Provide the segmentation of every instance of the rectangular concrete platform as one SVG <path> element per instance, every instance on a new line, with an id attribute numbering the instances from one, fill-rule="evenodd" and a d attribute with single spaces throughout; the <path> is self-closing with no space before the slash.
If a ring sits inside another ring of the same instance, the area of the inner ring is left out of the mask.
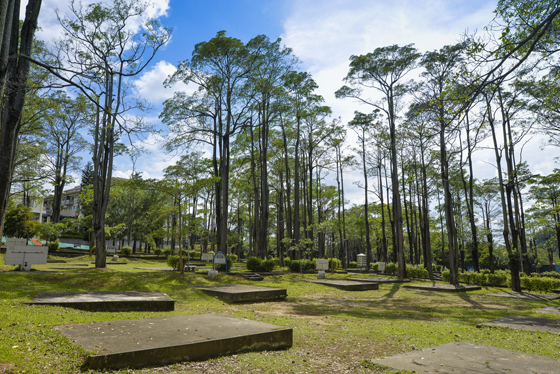
<path id="1" fill-rule="evenodd" d="M 560 360 L 548 357 L 513 351 L 506 349 L 466 342 L 455 342 L 384 358 L 373 361 L 374 363 L 400 370 L 407 370 L 414 373 L 479 374 L 495 374 L 499 373 L 520 374 L 546 374 L 559 373 L 560 365 Z"/>
<path id="2" fill-rule="evenodd" d="M 93 311 L 173 311 L 175 302 L 174 300 L 164 293 L 157 291 L 139 291 L 117 292 L 106 291 L 104 292 L 65 292 L 43 293 L 38 294 L 33 300 L 31 304 L 64 306 L 82 310 Z"/>
<path id="3" fill-rule="evenodd" d="M 371 282 L 364 282 L 345 280 L 311 280 L 308 282 L 320 284 L 348 291 L 359 291 L 378 290 L 380 284 Z"/>
<path id="4" fill-rule="evenodd" d="M 489 296 L 502 297 L 506 297 L 522 299 L 539 300 L 543 300 L 543 301 L 560 299 L 560 295 L 547 294 L 535 293 L 519 292 L 509 291 L 506 291 L 493 294 L 489 294 Z"/>
<path id="5" fill-rule="evenodd" d="M 437 284 L 421 285 L 406 285 L 403 287 L 407 288 L 419 290 L 423 290 L 441 292 L 463 292 L 481 290 L 481 286 L 469 286 L 457 285 L 457 286 L 449 284 L 441 283 L 435 283 Z"/>
<path id="6" fill-rule="evenodd" d="M 394 278 L 349 278 L 348 280 L 352 281 L 363 282 L 386 283 L 406 283 L 410 282 L 410 280 Z"/>
<path id="7" fill-rule="evenodd" d="M 510 316 L 504 317 L 477 325 L 477 327 L 481 327 L 485 326 L 492 327 L 503 327 L 524 330 L 543 332 L 549 332 L 555 334 L 560 334 L 560 320 L 556 319 L 543 318 L 524 316 L 519 316 L 514 315 Z M 558 370 L 560 373 L 560 365 Z"/>
<path id="8" fill-rule="evenodd" d="M 560 307 L 544 307 L 542 308 L 537 310 L 536 312 L 541 313 L 558 314 L 560 314 Z"/>
<path id="9" fill-rule="evenodd" d="M 243 285 L 239 285 L 231 284 L 233 285 L 206 287 L 202 287 L 201 290 L 205 293 L 209 295 L 218 297 L 224 301 L 229 303 L 252 302 L 279 299 L 283 299 L 287 297 L 287 293 L 286 289 Z"/>
<path id="10" fill-rule="evenodd" d="M 292 346 L 294 332 L 290 328 L 223 315 L 213 314 L 202 314 L 103 322 L 56 326 L 55 330 L 61 333 L 88 351 L 95 351 L 87 358 L 87 364 L 91 369 L 110 368 L 137 367 L 152 365 L 161 365 L 179 361 L 194 360 L 204 360 L 212 357 L 250 351 L 286 349 Z"/>

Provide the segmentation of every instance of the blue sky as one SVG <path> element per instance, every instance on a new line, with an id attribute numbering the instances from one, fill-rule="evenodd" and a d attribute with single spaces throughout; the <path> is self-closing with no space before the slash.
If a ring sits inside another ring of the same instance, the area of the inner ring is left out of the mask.
<path id="1" fill-rule="evenodd" d="M 146 119 L 160 126 L 158 116 L 164 100 L 172 96 L 174 90 L 189 90 L 180 84 L 172 89 L 165 89 L 162 84 L 166 77 L 174 72 L 178 62 L 190 58 L 195 43 L 210 40 L 219 30 L 226 30 L 229 36 L 238 38 L 245 42 L 259 34 L 265 34 L 273 40 L 280 37 L 301 61 L 300 69 L 310 72 L 320 87 L 318 91 L 333 110 L 333 117 L 340 117 L 344 123 L 350 120 L 354 110 L 367 110 L 352 101 L 334 99 L 334 92 L 343 85 L 342 81 L 348 70 L 349 55 L 368 53 L 379 47 L 395 44 L 403 45 L 413 43 L 422 52 L 437 49 L 447 44 L 457 43 L 463 33 L 483 29 L 492 19 L 497 0 L 397 0 L 393 1 L 379 0 L 261 0 L 198 1 L 188 0 L 152 0 L 154 7 L 149 11 L 150 15 L 159 16 L 160 21 L 173 29 L 172 40 L 156 57 L 152 63 L 137 79 L 138 93 L 153 104 L 154 110 L 146 114 Z M 146 177 L 158 178 L 162 176 L 163 169 L 174 162 L 173 157 L 163 154 L 153 136 L 144 145 L 152 152 L 139 158 L 136 168 Z M 60 33 L 53 10 L 56 6 L 64 13 L 69 0 L 43 0 L 43 7 L 40 19 L 41 32 L 39 36 L 48 41 Z M 552 169 L 547 149 L 544 158 L 537 141 L 533 144 L 528 156 L 536 172 L 548 173 Z M 119 157 L 116 161 L 115 176 L 129 176 L 133 166 L 127 157 Z M 490 177 L 495 173 L 492 166 L 485 162 L 490 156 L 481 151 L 476 169 Z M 350 199 L 357 201 L 362 192 L 355 189 L 355 200 L 349 191 Z M 348 185 L 361 177 L 349 175 Z"/>

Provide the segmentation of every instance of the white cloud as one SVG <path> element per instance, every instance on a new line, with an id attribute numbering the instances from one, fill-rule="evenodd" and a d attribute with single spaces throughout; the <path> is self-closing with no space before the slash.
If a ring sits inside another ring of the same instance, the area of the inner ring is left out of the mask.
<path id="1" fill-rule="evenodd" d="M 172 97 L 175 91 L 194 91 L 182 82 L 180 82 L 169 88 L 164 87 L 163 82 L 170 76 L 176 72 L 176 67 L 168 62 L 163 60 L 162 60 L 143 73 L 135 83 L 139 95 L 152 104 L 160 103 L 165 100 Z"/>

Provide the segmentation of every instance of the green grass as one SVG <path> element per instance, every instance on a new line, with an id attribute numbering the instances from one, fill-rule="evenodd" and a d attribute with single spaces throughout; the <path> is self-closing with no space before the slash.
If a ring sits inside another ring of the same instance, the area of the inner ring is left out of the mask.
<path id="1" fill-rule="evenodd" d="M 560 359 L 560 340 L 554 334 L 496 328 L 477 328 L 476 324 L 512 314 L 555 318 L 559 316 L 538 314 L 534 311 L 544 306 L 560 306 L 558 301 L 551 302 L 497 298 L 487 295 L 500 289 L 484 288 L 480 291 L 455 294 L 408 290 L 401 284 L 383 284 L 378 291 L 348 292 L 304 281 L 317 278 L 313 275 L 290 274 L 266 277 L 261 283 L 250 282 L 239 276 L 221 275 L 215 282 L 200 274 L 138 270 L 134 267 L 166 266 L 163 258 L 159 260 L 128 260 L 126 265 L 111 266 L 105 269 L 59 270 L 52 272 L 13 272 L 14 266 L 0 265 L 0 373 L 70 373 L 89 372 L 82 368 L 87 353 L 51 328 L 55 325 L 213 312 L 294 328 L 294 346 L 289 350 L 273 352 L 252 352 L 213 359 L 203 363 L 178 363 L 170 366 L 165 371 L 154 368 L 114 371 L 118 373 L 203 372 L 209 367 L 237 373 L 256 372 L 331 372 L 386 373 L 393 372 L 378 365 L 378 358 L 456 341 L 467 341 Z M 117 313 L 89 312 L 61 307 L 26 305 L 39 292 L 104 291 L 160 290 L 176 300 L 176 310 L 172 312 L 127 312 Z M 287 288 L 288 296 L 285 301 L 229 305 L 190 286 L 219 283 L 235 283 Z M 90 262 L 88 255 L 67 260 L 67 265 Z M 65 264 L 48 264 L 33 267 L 48 270 Z M 328 274 L 330 279 L 346 279 L 352 275 Z"/>

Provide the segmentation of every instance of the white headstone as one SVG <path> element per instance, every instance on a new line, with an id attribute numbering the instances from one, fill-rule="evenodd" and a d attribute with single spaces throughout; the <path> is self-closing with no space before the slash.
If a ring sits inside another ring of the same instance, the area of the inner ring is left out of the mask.
<path id="1" fill-rule="evenodd" d="M 317 270 L 321 271 L 325 271 L 328 270 L 329 266 L 329 260 L 319 259 L 317 260 L 316 261 L 316 266 Z"/>

